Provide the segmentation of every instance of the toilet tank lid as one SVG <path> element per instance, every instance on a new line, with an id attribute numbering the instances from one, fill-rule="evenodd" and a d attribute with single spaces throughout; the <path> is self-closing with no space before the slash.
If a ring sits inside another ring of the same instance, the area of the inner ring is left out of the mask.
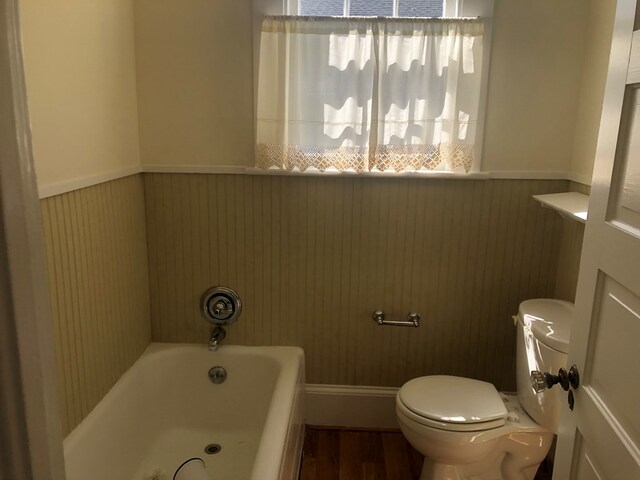
<path id="1" fill-rule="evenodd" d="M 403 385 L 398 393 L 399 399 L 406 407 L 417 415 L 450 424 L 465 424 L 482 423 L 506 418 L 508 412 L 498 392 L 491 383 L 462 377 L 437 375 L 414 378 Z"/>
<path id="2" fill-rule="evenodd" d="M 571 302 L 553 299 L 532 299 L 521 302 L 519 309 L 519 319 L 525 327 L 529 327 L 536 339 L 551 348 L 564 353 L 568 353 L 568 348 L 573 317 L 574 306 Z"/>

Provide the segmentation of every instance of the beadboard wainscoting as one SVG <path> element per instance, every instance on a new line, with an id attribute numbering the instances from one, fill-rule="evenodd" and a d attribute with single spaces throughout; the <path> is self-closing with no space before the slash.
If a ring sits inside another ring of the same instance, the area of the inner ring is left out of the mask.
<path id="1" fill-rule="evenodd" d="M 568 180 L 448 180 L 333 177 L 301 177 L 187 174 L 144 174 L 149 260 L 152 339 L 161 342 L 207 342 L 210 329 L 199 313 L 199 296 L 211 285 L 225 285 L 237 290 L 244 302 L 242 318 L 228 329 L 226 344 L 269 345 L 300 345 L 306 352 L 308 382 L 322 384 L 398 386 L 413 376 L 428 374 L 455 374 L 486 380 L 505 390 L 515 390 L 515 330 L 511 318 L 523 299 L 554 296 L 563 220 L 557 214 L 536 204 L 531 195 L 567 191 Z M 401 319 L 414 310 L 423 314 L 419 329 L 377 326 L 370 316 L 375 309 L 384 309 L 388 318 Z"/>
<path id="2" fill-rule="evenodd" d="M 63 435 L 67 434 L 83 419 L 141 354 L 150 342 L 150 317 L 144 199 L 141 175 L 134 175 L 41 200 L 54 334 Z"/>

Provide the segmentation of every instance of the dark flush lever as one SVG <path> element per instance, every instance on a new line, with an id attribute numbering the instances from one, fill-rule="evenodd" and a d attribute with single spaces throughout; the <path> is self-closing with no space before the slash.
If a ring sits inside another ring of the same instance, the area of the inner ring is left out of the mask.
<path id="1" fill-rule="evenodd" d="M 532 387 L 536 393 L 540 393 L 546 389 L 552 388 L 556 384 L 560 384 L 563 390 L 568 391 L 570 386 L 570 376 L 564 368 L 560 368 L 557 375 L 553 375 L 547 372 L 544 373 L 536 370 L 531 372 L 530 378 Z"/>

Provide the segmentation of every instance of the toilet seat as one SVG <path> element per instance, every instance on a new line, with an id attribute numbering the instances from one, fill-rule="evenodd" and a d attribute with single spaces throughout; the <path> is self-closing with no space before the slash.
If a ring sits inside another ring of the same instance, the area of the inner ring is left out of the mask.
<path id="1" fill-rule="evenodd" d="M 508 414 L 507 409 L 500 395 L 492 384 L 468 378 L 451 376 L 426 376 L 413 379 L 405 384 L 398 392 L 398 408 L 410 419 L 425 426 L 450 431 L 481 431 L 497 428 L 504 425 Z"/>

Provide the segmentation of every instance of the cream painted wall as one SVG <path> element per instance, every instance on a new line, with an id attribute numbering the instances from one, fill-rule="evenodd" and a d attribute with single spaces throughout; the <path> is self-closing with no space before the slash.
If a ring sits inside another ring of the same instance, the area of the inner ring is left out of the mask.
<path id="1" fill-rule="evenodd" d="M 50 186 L 58 183 L 140 166 L 133 26 L 133 6 L 131 0 L 24 0 L 20 2 L 21 20 L 28 98 L 32 128 L 34 154 L 39 187 Z"/>
<path id="2" fill-rule="evenodd" d="M 252 13 L 250 0 L 135 0 L 135 23 L 142 160 L 144 164 L 163 165 L 253 165 L 253 124 Z"/>
<path id="3" fill-rule="evenodd" d="M 251 0 L 226 0 L 213 2 L 204 0 L 167 1 L 135 0 L 135 15 L 142 155 L 143 165 L 253 165 L 252 30 Z M 496 0 L 483 165 L 483 170 L 569 171 L 572 164 L 576 120 L 589 13 L 584 0 Z"/>
<path id="4" fill-rule="evenodd" d="M 40 187 L 137 166 L 144 165 L 253 165 L 253 113 L 252 18 L 251 0 L 163 0 L 60 1 L 23 0 L 22 18 L 27 80 L 37 170 Z M 587 180 L 591 173 L 608 52 L 613 0 L 565 0 L 496 0 L 482 170 L 489 171 L 542 171 L 573 172 Z"/>
<path id="5" fill-rule="evenodd" d="M 600 0 L 591 2 L 589 22 L 587 31 L 585 59 L 582 70 L 579 97 L 579 106 L 576 121 L 576 131 L 571 166 L 571 170 L 581 181 L 589 183 L 592 175 L 606 80 L 616 1 L 612 0 Z"/>
<path id="6" fill-rule="evenodd" d="M 497 0 L 495 6 L 494 26 L 482 170 L 522 170 L 569 171 L 572 157 L 581 70 L 583 63 L 588 11 L 583 0 L 535 0 Z"/>

